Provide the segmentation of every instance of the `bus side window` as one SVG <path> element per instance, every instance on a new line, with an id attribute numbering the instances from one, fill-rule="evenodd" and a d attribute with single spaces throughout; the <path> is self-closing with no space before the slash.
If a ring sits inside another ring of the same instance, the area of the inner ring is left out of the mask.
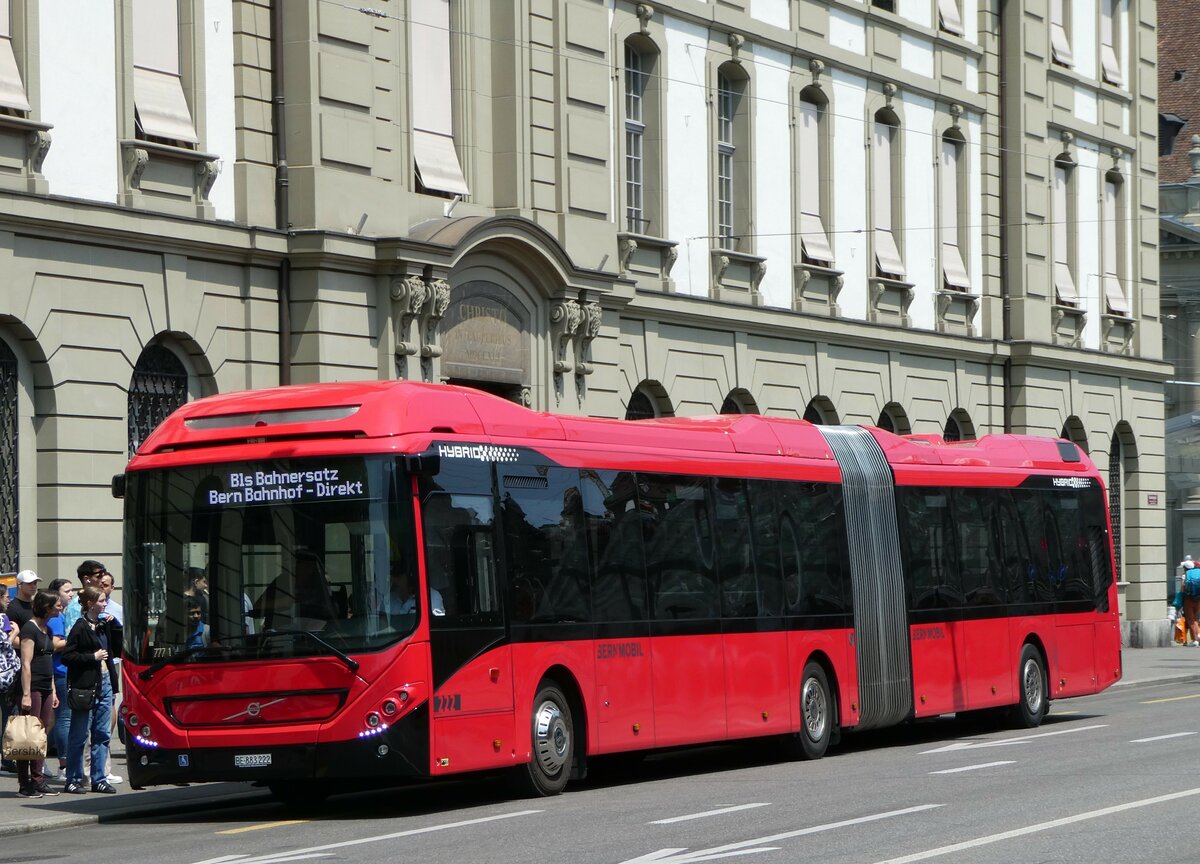
<path id="1" fill-rule="evenodd" d="M 630 472 L 585 469 L 581 476 L 585 527 L 591 563 L 591 593 L 595 620 L 602 622 L 626 622 L 646 619 L 646 577 L 643 546 L 643 516 L 638 507 L 634 475 Z"/>
<path id="2" fill-rule="evenodd" d="M 709 484 L 705 478 L 638 473 L 638 499 L 642 509 L 654 516 L 644 523 L 646 542 L 646 567 L 650 583 L 654 618 L 661 619 L 702 619 L 718 617 L 720 608 L 715 569 L 715 544 L 709 504 Z"/>
<path id="3" fill-rule="evenodd" d="M 718 478 L 713 481 L 715 490 L 713 498 L 718 562 L 718 572 L 721 584 L 721 612 L 724 617 L 755 617 L 760 614 L 759 593 L 755 570 L 755 564 L 746 481 L 729 478 Z"/>
<path id="4" fill-rule="evenodd" d="M 431 623 L 449 625 L 455 622 L 486 623 L 493 619 L 500 620 L 499 594 L 494 555 L 492 501 L 491 496 L 432 493 L 423 504 L 427 575 L 429 588 L 440 596 L 446 614 L 431 616 Z"/>
<path id="5" fill-rule="evenodd" d="M 750 514 L 748 522 L 753 539 L 755 559 L 754 565 L 759 589 L 758 607 L 760 616 L 772 616 L 782 614 L 783 581 L 781 564 L 780 525 L 775 493 L 775 482 L 765 480 L 748 480 L 747 484 Z"/>

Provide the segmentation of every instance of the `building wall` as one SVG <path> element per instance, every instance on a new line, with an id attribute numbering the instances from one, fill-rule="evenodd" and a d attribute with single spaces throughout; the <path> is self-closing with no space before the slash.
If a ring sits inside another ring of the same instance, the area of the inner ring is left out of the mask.
<path id="1" fill-rule="evenodd" d="M 1164 635 L 1162 353 L 1156 234 L 1144 226 L 1156 207 L 1154 2 L 1118 3 L 1122 84 L 1101 81 L 1096 4 L 1071 2 L 1072 67 L 1053 62 L 1045 0 L 961 0 L 962 35 L 941 29 L 935 0 L 899 0 L 895 14 L 852 0 L 718 0 L 641 4 L 627 0 L 450 0 L 446 35 L 452 146 L 468 195 L 418 186 L 412 0 L 374 0 L 363 10 L 310 0 L 283 3 L 282 42 L 272 45 L 272 5 L 264 0 L 180 0 L 180 78 L 198 143 L 167 146 L 139 137 L 130 0 L 105 9 L 50 0 L 15 0 L 13 44 L 32 109 L 0 115 L 0 335 L 21 358 L 20 493 L 37 518 L 22 520 L 21 564 L 66 574 L 80 556 L 113 557 L 119 546 L 119 508 L 105 490 L 125 459 L 129 379 L 144 347 L 161 341 L 186 362 L 192 395 L 291 382 L 402 377 L 442 380 L 464 363 L 443 351 L 455 309 L 470 285 L 487 284 L 511 299 L 519 324 L 493 322 L 523 366 L 519 383 L 483 372 L 477 383 L 541 409 L 622 417 L 635 392 L 651 393 L 658 412 L 696 415 L 720 410 L 731 394 L 765 414 L 801 418 L 815 402 L 846 423 L 877 423 L 885 408 L 916 434 L 940 434 L 953 414 L 974 433 L 1082 431 L 1082 442 L 1104 469 L 1114 432 L 1123 439 L 1123 608 L 1133 643 L 1151 644 Z M 655 112 L 645 125 L 661 205 L 644 231 L 627 226 L 624 43 L 656 51 Z M 716 70 L 730 63 L 745 77 L 744 224 L 736 250 L 716 243 Z M 827 99 L 826 228 L 834 259 L 824 268 L 804 259 L 798 233 L 797 98 L 806 87 Z M 899 119 L 897 239 L 907 271 L 904 280 L 879 278 L 872 234 L 873 122 L 880 109 Z M 938 158 L 947 131 L 964 139 L 967 291 L 948 291 L 942 276 Z M 1059 304 L 1052 282 L 1050 191 L 1054 159 L 1067 152 L 1076 165 L 1078 307 Z M 1123 270 L 1132 312 L 1112 315 L 1101 297 L 1100 194 L 1107 171 L 1122 177 Z M 282 128 L 270 103 L 274 89 L 284 92 Z"/>

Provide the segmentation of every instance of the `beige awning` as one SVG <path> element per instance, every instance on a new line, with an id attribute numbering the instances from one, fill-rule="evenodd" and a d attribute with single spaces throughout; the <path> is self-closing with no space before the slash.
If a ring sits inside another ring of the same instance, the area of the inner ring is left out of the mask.
<path id="1" fill-rule="evenodd" d="M 956 35 L 963 35 L 964 29 L 958 6 L 958 0 L 938 0 L 938 3 L 942 29 Z"/>
<path id="2" fill-rule="evenodd" d="M 1073 56 L 1064 27 L 1057 23 L 1051 23 L 1051 44 L 1054 61 L 1067 66 L 1074 66 Z"/>
<path id="3" fill-rule="evenodd" d="M 20 111 L 30 111 L 31 107 L 27 99 L 22 81 L 13 50 L 11 40 L 7 38 L 0 38 L 0 106 Z"/>
<path id="4" fill-rule="evenodd" d="M 195 131 L 179 77 L 171 74 L 144 68 L 134 67 L 135 101 L 137 116 L 143 136 L 197 144 L 198 137 Z"/>
<path id="5" fill-rule="evenodd" d="M 832 266 L 834 257 L 832 249 L 821 220 L 818 215 L 807 213 L 801 213 L 800 220 L 801 237 L 803 252 L 811 260 L 825 265 Z"/>
<path id="6" fill-rule="evenodd" d="M 898 279 L 904 279 L 906 275 L 905 268 L 893 235 L 889 230 L 876 229 L 874 233 L 876 258 L 880 274 Z"/>
<path id="7" fill-rule="evenodd" d="M 1122 87 L 1124 81 L 1121 69 L 1113 45 L 1101 43 L 1100 57 L 1104 81 Z"/>
<path id="8" fill-rule="evenodd" d="M 1078 305 L 1079 299 L 1078 292 L 1073 280 L 1069 266 L 1062 262 L 1054 264 L 1054 284 L 1059 304 Z"/>
<path id="9" fill-rule="evenodd" d="M 466 195 L 471 194 L 460 166 L 452 137 L 415 129 L 413 133 L 413 148 L 417 171 L 422 184 L 428 189 L 455 194 Z"/>
<path id="10" fill-rule="evenodd" d="M 942 261 L 945 283 L 947 288 L 970 291 L 972 286 L 958 247 L 954 244 L 944 243 L 942 247 Z"/>
<path id="11" fill-rule="evenodd" d="M 1109 274 L 1103 277 L 1104 291 L 1109 313 L 1128 316 L 1132 310 L 1128 300 L 1117 276 Z"/>

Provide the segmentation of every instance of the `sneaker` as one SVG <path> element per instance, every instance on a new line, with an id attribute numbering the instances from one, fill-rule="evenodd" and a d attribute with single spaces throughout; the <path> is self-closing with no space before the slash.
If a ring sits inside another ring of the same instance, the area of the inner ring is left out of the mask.
<path id="1" fill-rule="evenodd" d="M 60 794 L 58 790 L 50 787 L 43 781 L 40 785 L 36 787 L 36 791 L 43 796 L 57 796 Z"/>
<path id="2" fill-rule="evenodd" d="M 40 798 L 44 795 L 35 787 L 25 787 L 18 790 L 18 797 L 23 798 Z"/>
<path id="3" fill-rule="evenodd" d="M 66 784 L 63 791 L 70 794 L 86 794 L 88 790 L 83 784 L 72 782 Z"/>
<path id="4" fill-rule="evenodd" d="M 101 780 L 100 782 L 92 785 L 91 791 L 95 793 L 110 794 L 114 794 L 118 791 L 105 780 Z"/>
<path id="5" fill-rule="evenodd" d="M 116 785 L 120 784 L 124 782 L 124 778 L 118 775 L 113 774 L 109 774 L 104 778 L 108 783 L 112 785 Z"/>

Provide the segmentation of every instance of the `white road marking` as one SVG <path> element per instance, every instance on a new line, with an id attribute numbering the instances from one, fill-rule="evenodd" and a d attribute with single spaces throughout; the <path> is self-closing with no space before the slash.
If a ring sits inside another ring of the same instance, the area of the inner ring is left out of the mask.
<path id="1" fill-rule="evenodd" d="M 950 774 L 1013 764 L 1016 764 L 1012 759 L 1005 761 L 998 761 L 935 771 L 928 772 L 931 774 Z"/>
<path id="2" fill-rule="evenodd" d="M 926 751 L 922 751 L 921 755 L 933 754 L 958 751 L 965 749 L 1005 746 L 1032 741 L 1048 737 L 1106 728 L 1108 724 L 1097 724 L 1093 725 L 1074 727 L 1012 738 L 998 740 L 980 741 L 963 741 Z"/>
<path id="3" fill-rule="evenodd" d="M 301 849 L 255 856 L 234 855 L 200 862 L 196 864 L 279 864 L 285 862 L 327 856 L 331 850 L 464 827 L 542 813 L 544 810 L 525 810 L 515 812 L 423 827 L 408 830 Z"/>
<path id="4" fill-rule="evenodd" d="M 780 847 L 767 847 L 760 845 L 774 843 L 778 841 L 886 819 L 933 809 L 943 806 L 938 804 L 925 804 L 811 827 L 689 852 L 684 848 L 672 848 L 659 850 L 626 861 L 621 864 L 689 864 L 693 862 L 713 860 L 721 858 L 776 850 Z"/>
<path id="5" fill-rule="evenodd" d="M 908 864 L 987 845 L 1080 822 L 1104 817 L 1125 811 L 1151 806 L 1193 796 L 1200 795 L 1200 787 L 1183 791 L 1108 807 L 979 838 L 879 862 L 877 864 Z"/>
<path id="6" fill-rule="evenodd" d="M 1188 736 L 1198 734 L 1196 731 L 1189 731 L 1144 738 L 1140 739 L 1134 739 L 1129 743 L 1146 743 Z"/>
<path id="7" fill-rule="evenodd" d="M 669 818 L 653 821 L 647 824 L 659 825 L 675 823 L 713 816 L 733 812 L 751 809 L 771 805 L 768 803 L 750 803 L 741 805 L 733 806 L 697 813 Z"/>

